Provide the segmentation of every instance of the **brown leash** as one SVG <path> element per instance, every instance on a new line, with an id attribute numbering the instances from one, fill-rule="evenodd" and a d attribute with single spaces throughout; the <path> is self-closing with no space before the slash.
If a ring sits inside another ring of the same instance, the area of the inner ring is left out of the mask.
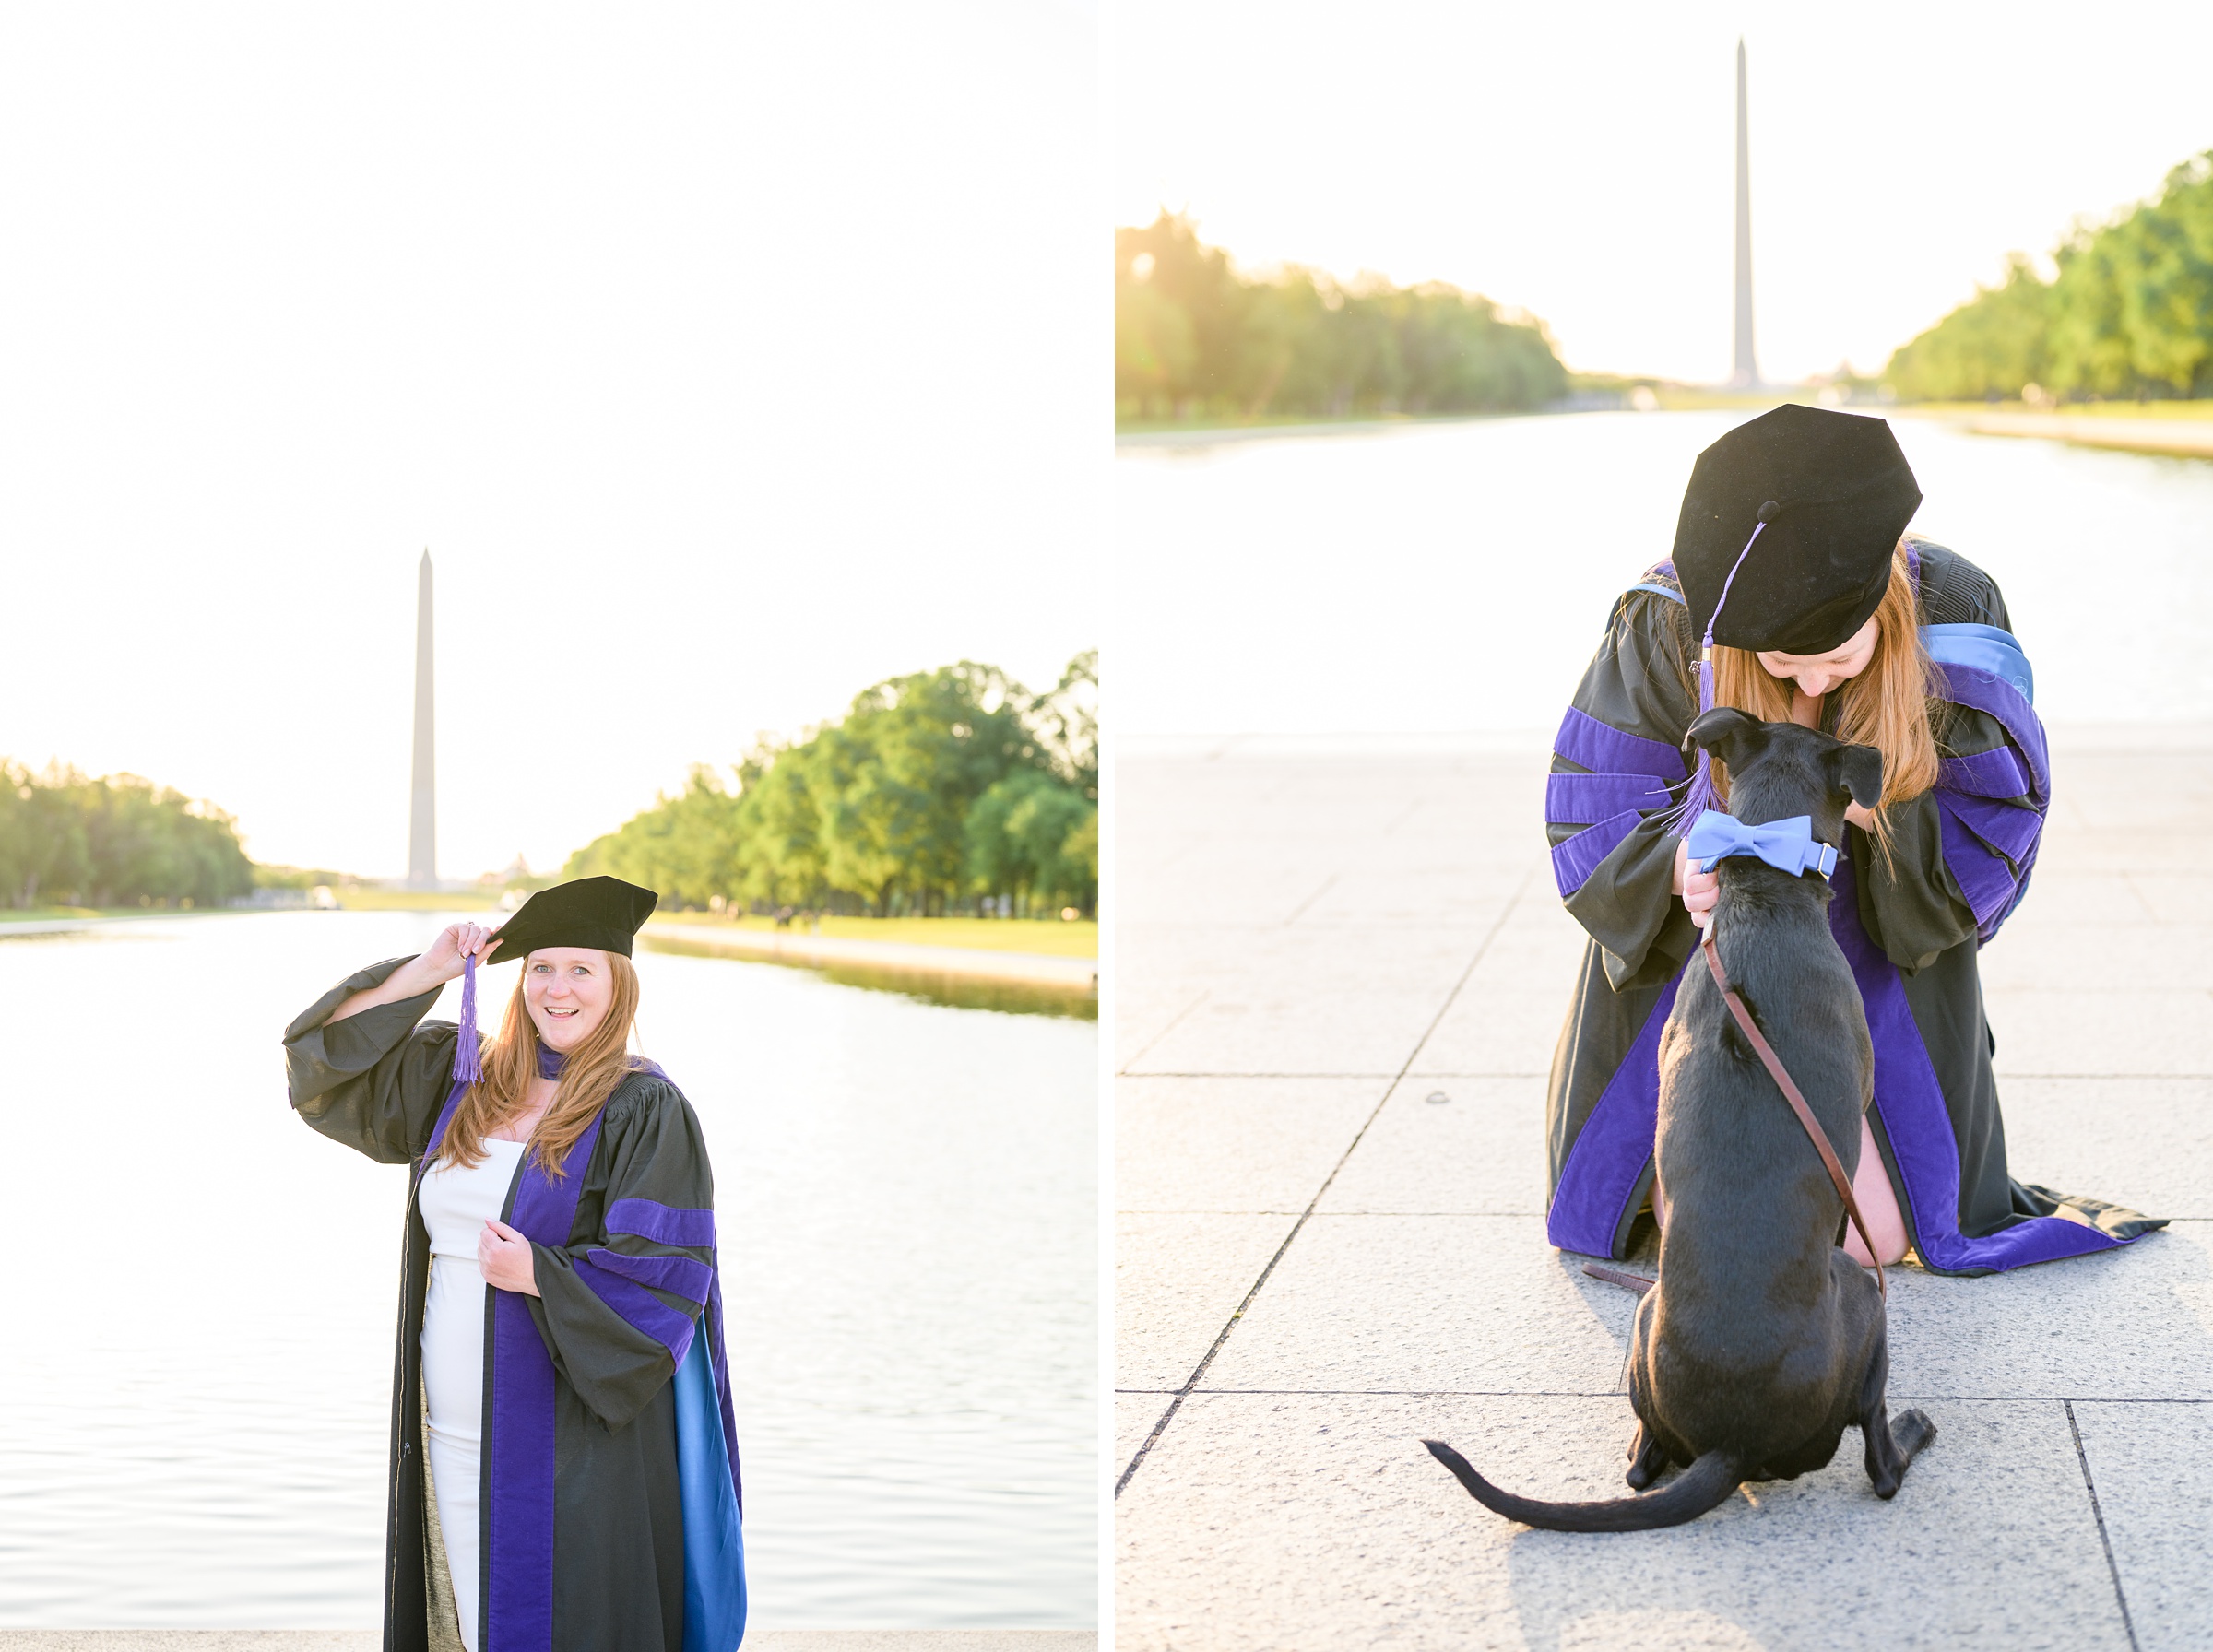
<path id="1" fill-rule="evenodd" d="M 1733 1017 L 1792 1107 L 1817 1151 L 1876 1268 L 1879 1292 L 1887 1298 L 1887 1281 L 1877 1251 L 1852 1192 L 1851 1183 L 1826 1133 L 1764 1034 L 1757 1029 L 1745 1003 L 1726 977 L 1710 926 L 1700 945 L 1707 963 Z"/>
<path id="2" fill-rule="evenodd" d="M 1651 1279 L 1592 1262 L 1586 1262 L 1581 1269 L 1587 1276 L 1630 1289 L 1641 1295 L 1650 1292 L 1657 1281 Z"/>

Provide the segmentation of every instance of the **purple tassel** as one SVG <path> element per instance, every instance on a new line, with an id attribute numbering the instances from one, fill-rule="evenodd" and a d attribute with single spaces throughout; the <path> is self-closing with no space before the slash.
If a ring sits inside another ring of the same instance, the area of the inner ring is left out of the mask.
<path id="1" fill-rule="evenodd" d="M 1704 811 L 1717 807 L 1710 753 L 1702 748 L 1698 749 L 1696 768 L 1685 797 L 1671 814 L 1671 827 L 1677 835 L 1685 835 Z M 1713 670 L 1710 637 L 1702 647 L 1700 663 L 1697 667 L 1700 681 L 1699 713 L 1713 710 Z"/>
<path id="2" fill-rule="evenodd" d="M 473 1084 L 483 1078 L 479 1040 L 476 986 L 477 960 L 473 955 L 466 959 L 456 1047 L 453 1066 L 453 1078 L 457 1083 Z"/>
<path id="3" fill-rule="evenodd" d="M 1757 524 L 1731 570 L 1704 632 L 1697 671 L 1699 678 L 1699 715 L 1714 708 L 1715 678 L 1713 630 L 1737 572 L 1778 507 L 1771 502 L 1762 507 Z M 1703 812 L 1719 806 L 1711 774 L 1711 755 L 1702 747 L 1698 749 L 1695 772 L 1682 801 L 1667 812 L 1670 828 L 1678 836 L 1686 835 Z"/>

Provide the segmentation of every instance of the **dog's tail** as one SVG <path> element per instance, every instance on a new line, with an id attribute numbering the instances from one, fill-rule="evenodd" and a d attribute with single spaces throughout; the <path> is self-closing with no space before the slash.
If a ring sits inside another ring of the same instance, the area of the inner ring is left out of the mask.
<path id="1" fill-rule="evenodd" d="M 1659 1528 L 1688 1522 L 1717 1507 L 1732 1494 L 1745 1476 L 1722 1451 L 1708 1451 L 1661 1490 L 1630 1497 L 1601 1502 L 1545 1502 L 1521 1497 L 1503 1491 L 1482 1477 L 1454 1448 L 1439 1441 L 1426 1440 L 1422 1443 L 1478 1502 L 1497 1514 L 1540 1529 L 1572 1532 L 1635 1531 Z"/>

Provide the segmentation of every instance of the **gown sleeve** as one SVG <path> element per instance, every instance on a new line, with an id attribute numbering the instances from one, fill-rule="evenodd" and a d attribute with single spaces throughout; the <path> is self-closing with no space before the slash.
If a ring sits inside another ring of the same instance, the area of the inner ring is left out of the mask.
<path id="1" fill-rule="evenodd" d="M 1659 985 L 1675 976 L 1695 948 L 1697 930 L 1672 888 L 1677 839 L 1662 820 L 1690 773 L 1680 746 L 1697 709 L 1687 673 L 1688 620 L 1681 601 L 1656 591 L 1639 588 L 1621 598 L 1556 736 L 1546 792 L 1546 818 L 1556 884 L 1568 910 L 1602 948 L 1607 980 L 1616 992 Z"/>
<path id="2" fill-rule="evenodd" d="M 1990 940 L 2026 891 L 2051 796 L 2042 728 L 2026 698 L 1979 673 L 1939 666 L 1935 734 L 1939 756 L 1939 776 L 1933 790 L 1888 809 L 1892 851 L 1886 858 L 1864 833 L 1855 834 L 1854 854 L 1862 924 L 1896 966 L 1910 973 L 1927 966 L 1947 950 L 1970 940 Z M 1975 624 L 2010 631 L 2008 612 L 1994 580 L 1962 556 L 1925 542 L 1916 548 L 1922 561 L 1924 617 L 1935 625 Z"/>
<path id="3" fill-rule="evenodd" d="M 382 1163 L 408 1163 L 423 1151 L 452 1084 L 451 1070 L 457 1031 L 451 1022 L 417 1024 L 440 996 L 436 989 L 408 999 L 375 1007 L 332 1024 L 325 1020 L 351 994 L 379 985 L 409 959 L 396 957 L 356 972 L 324 994 L 287 1027 L 284 1036 L 289 1096 L 295 1111 L 310 1127 Z"/>
<path id="4" fill-rule="evenodd" d="M 605 1126 L 608 1183 L 597 1237 L 562 1248 L 534 1245 L 535 1278 L 540 1295 L 530 1300 L 533 1314 L 556 1367 L 588 1409 L 612 1429 L 634 1418 L 674 1375 L 689 1347 L 714 1280 L 715 1252 L 712 1173 L 696 1116 L 679 1090 L 658 1079 L 634 1079 L 630 1092 L 610 1103 Z"/>

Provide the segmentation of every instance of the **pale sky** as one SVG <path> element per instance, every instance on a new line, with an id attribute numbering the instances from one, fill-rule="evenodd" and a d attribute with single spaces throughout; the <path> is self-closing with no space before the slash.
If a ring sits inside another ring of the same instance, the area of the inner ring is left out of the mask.
<path id="1" fill-rule="evenodd" d="M 1372 270 L 1402 283 L 1441 278 L 1542 316 L 1572 368 L 1716 381 L 1730 370 L 1735 42 L 1749 53 L 1756 312 L 1762 373 L 1778 381 L 1827 372 L 1847 358 L 1865 372 L 2001 271 L 2008 249 L 2045 254 L 2078 215 L 2101 218 L 2157 190 L 2168 168 L 2213 146 L 2213 6 L 2128 3 L 2094 9 L 1876 0 L 1846 7 L 1781 4 L 1442 5 L 1384 0 L 1354 8 L 1294 0 L 1124 0 L 1109 8 L 1116 224 L 1147 222 L 1161 205 L 1196 216 L 1203 238 L 1256 268 L 1288 260 L 1338 273 Z"/>
<path id="2" fill-rule="evenodd" d="M 0 755 L 144 774 L 231 810 L 256 858 L 386 874 L 405 869 L 415 561 L 428 546 L 439 574 L 441 872 L 467 878 L 523 853 L 542 868 L 680 784 L 691 761 L 735 761 L 755 736 L 835 716 L 871 682 L 971 656 L 1048 687 L 1070 655 L 1099 642 L 1095 597 L 1111 401 L 1096 14 L 1072 0 L 964 0 L 962 5 L 412 6 L 15 6 L 0 15 Z"/>

